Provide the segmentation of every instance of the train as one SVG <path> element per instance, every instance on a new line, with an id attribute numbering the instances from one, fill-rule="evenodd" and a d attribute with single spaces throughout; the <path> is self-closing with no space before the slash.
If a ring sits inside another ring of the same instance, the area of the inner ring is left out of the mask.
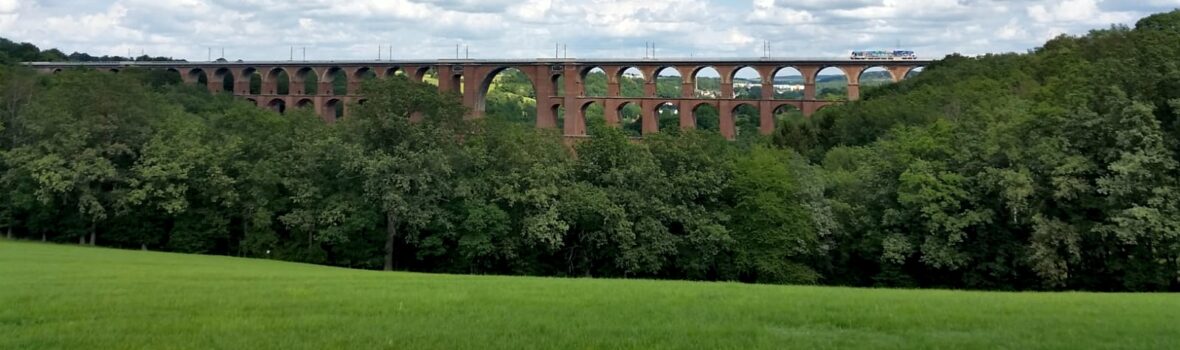
<path id="1" fill-rule="evenodd" d="M 914 51 L 904 50 L 895 50 L 891 51 L 879 50 L 874 50 L 872 51 L 852 51 L 850 59 L 855 60 L 915 60 L 918 58 Z"/>

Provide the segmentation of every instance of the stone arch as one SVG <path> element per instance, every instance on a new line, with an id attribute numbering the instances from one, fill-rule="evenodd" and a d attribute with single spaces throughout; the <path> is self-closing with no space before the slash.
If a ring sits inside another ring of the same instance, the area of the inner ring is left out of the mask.
<path id="1" fill-rule="evenodd" d="M 291 82 L 289 73 L 283 67 L 276 67 L 271 69 L 270 69 L 264 77 L 262 93 L 269 95 L 288 95 L 290 92 L 290 82 Z"/>
<path id="2" fill-rule="evenodd" d="M 639 103 L 630 101 L 622 101 L 618 106 L 616 111 L 619 121 L 619 125 L 626 134 L 633 137 L 638 137 L 642 135 L 642 123 L 643 117 L 642 108 L 639 107 Z"/>
<path id="3" fill-rule="evenodd" d="M 314 111 L 315 109 L 315 105 L 314 100 L 313 100 L 309 98 L 302 98 L 297 101 L 296 106 L 298 108 L 308 108 Z"/>
<path id="4" fill-rule="evenodd" d="M 679 98 L 683 96 L 683 88 L 684 78 L 678 68 L 674 66 L 662 66 L 655 69 L 653 73 L 656 90 L 654 97 L 669 98 Z"/>
<path id="5" fill-rule="evenodd" d="M 699 98 L 716 99 L 729 97 L 727 96 L 722 96 L 722 87 L 721 89 L 722 78 L 716 67 L 710 66 L 699 66 L 694 69 L 691 77 L 694 88 L 693 96 Z"/>
<path id="6" fill-rule="evenodd" d="M 660 132 L 675 131 L 679 126 L 679 121 L 681 112 L 677 104 L 671 101 L 662 101 L 657 103 L 652 111 L 654 116 L 656 116 L 657 128 Z"/>
<path id="7" fill-rule="evenodd" d="M 291 78 L 292 92 L 293 94 L 304 95 L 317 95 L 319 91 L 319 81 L 318 72 L 313 67 L 301 67 L 296 70 Z"/>
<path id="8" fill-rule="evenodd" d="M 263 76 L 258 70 L 254 69 L 249 75 L 248 85 L 249 84 L 248 90 L 248 94 L 255 95 L 262 94 L 263 80 Z"/>
<path id="9" fill-rule="evenodd" d="M 330 95 L 346 95 L 351 92 L 348 89 L 350 78 L 343 68 L 336 66 L 334 66 L 324 70 L 322 75 L 318 77 L 320 84 L 329 87 Z"/>
<path id="10" fill-rule="evenodd" d="M 747 65 L 736 67 L 728 78 L 732 84 L 733 92 L 733 96 L 726 96 L 738 99 L 760 99 L 762 86 L 763 78 L 760 72 L 752 66 Z"/>
<path id="11" fill-rule="evenodd" d="M 815 73 L 813 77 L 816 85 L 816 100 L 845 100 L 849 99 L 849 93 L 848 89 L 850 78 L 843 68 L 835 66 L 830 65 L 821 67 Z"/>
<path id="12" fill-rule="evenodd" d="M 781 103 L 774 106 L 772 113 L 773 117 L 770 121 L 775 124 L 794 124 L 796 125 L 806 123 L 807 118 L 803 111 L 802 106 L 791 103 Z M 774 130 L 775 125 L 767 126 L 765 130 Z"/>
<path id="13" fill-rule="evenodd" d="M 606 76 L 606 72 L 601 66 L 589 66 L 583 68 L 580 72 L 581 86 L 582 90 L 578 96 L 595 97 L 602 97 L 608 95 L 609 77 Z"/>
<path id="14" fill-rule="evenodd" d="M 693 124 L 694 129 L 715 132 L 720 132 L 721 128 L 720 111 L 714 103 L 706 102 L 700 102 L 693 106 L 692 112 Z"/>
<path id="15" fill-rule="evenodd" d="M 200 68 L 193 68 L 188 71 L 186 75 L 186 81 L 191 83 L 195 83 L 198 85 L 203 87 L 207 85 L 210 78 L 208 74 L 204 70 Z"/>
<path id="16" fill-rule="evenodd" d="M 868 66 L 861 70 L 855 80 L 862 89 L 865 87 L 870 87 L 888 84 L 894 80 L 893 73 L 887 69 L 887 67 L 880 65 L 874 65 L 872 66 Z"/>
<path id="17" fill-rule="evenodd" d="M 279 98 L 275 98 L 270 100 L 267 104 L 267 108 L 271 110 L 281 114 L 285 114 L 286 110 L 286 100 Z"/>
<path id="18" fill-rule="evenodd" d="M 638 67 L 629 66 L 620 68 L 615 78 L 619 85 L 620 92 L 619 97 L 630 97 L 635 98 L 646 97 L 644 91 L 647 77 Z"/>
<path id="19" fill-rule="evenodd" d="M 425 81 L 425 77 L 431 73 L 437 71 L 431 66 L 421 66 L 415 70 L 412 74 L 412 79 L 419 81 Z M 437 86 L 437 82 L 435 85 Z"/>
<path id="20" fill-rule="evenodd" d="M 359 67 L 353 74 L 352 80 L 360 81 L 364 79 L 375 78 L 376 74 L 372 68 L 368 67 Z"/>
<path id="21" fill-rule="evenodd" d="M 253 67 L 246 67 L 239 71 L 239 74 L 235 76 L 235 80 L 240 87 L 235 86 L 234 91 L 235 94 L 257 94 L 261 88 L 261 78 L 257 79 L 257 85 L 255 85 L 255 77 L 257 74 L 257 69 Z"/>
<path id="22" fill-rule="evenodd" d="M 581 102 L 579 107 L 585 126 L 586 133 L 589 134 L 592 129 L 589 125 L 595 125 L 604 126 L 608 124 L 605 115 L 604 104 L 598 100 L 586 100 L 588 101 Z"/>
<path id="23" fill-rule="evenodd" d="M 223 67 L 215 70 L 213 76 L 214 82 L 221 82 L 221 91 L 230 92 L 234 92 L 235 77 L 232 71 L 228 68 Z"/>
<path id="24" fill-rule="evenodd" d="M 521 101 L 506 101 L 507 105 L 516 106 L 526 105 L 529 97 L 536 101 L 536 84 L 531 77 L 519 68 L 511 66 L 501 66 L 493 69 L 486 74 L 481 80 L 477 91 L 475 91 L 473 110 L 477 116 L 484 116 L 487 109 L 488 94 L 491 93 L 493 83 L 498 79 L 511 78 L 522 78 L 527 81 L 531 90 L 524 97 L 508 91 L 500 95 L 504 98 L 513 99 L 517 97 L 521 97 Z M 507 115 L 498 117 L 506 117 L 513 121 L 526 122 L 536 126 L 537 110 L 537 102 L 533 102 L 532 107 L 526 106 L 520 111 L 521 115 Z"/>
<path id="25" fill-rule="evenodd" d="M 552 103 L 549 107 L 551 114 L 554 118 L 558 130 L 562 130 L 562 134 L 564 134 L 564 117 L 565 109 L 563 103 Z"/>
<path id="26" fill-rule="evenodd" d="M 770 77 L 770 82 L 773 89 L 771 96 L 777 100 L 802 100 L 804 97 L 807 78 L 803 75 L 802 70 L 794 66 L 781 66 L 775 68 Z"/>
<path id="27" fill-rule="evenodd" d="M 258 102 L 256 99 L 252 98 L 246 98 L 246 101 L 248 101 L 253 105 L 257 107 L 258 106 Z"/>
<path id="28" fill-rule="evenodd" d="M 62 72 L 62 69 L 58 68 L 54 69 L 53 68 L 52 74 L 57 74 Z"/>
<path id="29" fill-rule="evenodd" d="M 925 69 L 925 66 L 911 66 L 905 73 L 902 78 L 903 80 L 912 78 L 917 75 L 922 73 Z"/>
<path id="30" fill-rule="evenodd" d="M 345 117 L 344 112 L 344 104 L 343 100 L 336 98 L 331 98 L 324 102 L 322 117 L 331 123 Z"/>
<path id="31" fill-rule="evenodd" d="M 398 75 L 406 75 L 406 72 L 400 67 L 396 66 L 392 66 L 385 69 L 383 73 L 382 72 L 382 77 L 389 78 Z"/>
<path id="32" fill-rule="evenodd" d="M 734 136 L 753 135 L 758 135 L 760 124 L 760 111 L 758 103 L 741 102 L 734 106 L 732 112 L 734 123 Z"/>

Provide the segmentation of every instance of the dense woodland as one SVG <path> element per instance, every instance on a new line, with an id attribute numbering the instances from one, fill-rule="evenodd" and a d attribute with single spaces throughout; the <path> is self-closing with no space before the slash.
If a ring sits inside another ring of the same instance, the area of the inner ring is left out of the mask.
<path id="1" fill-rule="evenodd" d="M 77 71 L 42 76 L 8 63 L 0 73 L 0 229 L 11 238 L 131 248 L 281 259 L 359 268 L 457 273 L 685 279 L 832 285 L 1027 290 L 1180 291 L 1180 44 L 1180 11 L 1144 18 L 1134 28 L 1114 27 L 1079 37 L 1061 36 L 1028 53 L 945 58 L 906 82 L 865 91 L 863 101 L 825 109 L 810 120 L 782 121 L 773 136 L 727 141 L 712 132 L 665 132 L 634 143 L 626 131 L 591 122 L 592 137 L 568 147 L 557 134 L 512 121 L 529 115 L 497 109 L 488 119 L 468 122 L 457 96 L 439 94 L 433 86 L 398 78 L 365 82 L 367 101 L 341 122 L 326 125 L 307 110 L 292 109 L 281 115 L 150 72 L 125 70 L 117 74 Z M 424 113 L 424 123 L 408 122 L 413 112 Z"/>

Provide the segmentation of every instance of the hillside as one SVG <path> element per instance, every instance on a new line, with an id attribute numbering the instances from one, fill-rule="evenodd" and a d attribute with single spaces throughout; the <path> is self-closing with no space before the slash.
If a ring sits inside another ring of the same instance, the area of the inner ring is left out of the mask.
<path id="1" fill-rule="evenodd" d="M 1180 348 L 1174 317 L 1180 310 L 1180 299 L 1164 294 L 1009 293 L 856 289 L 630 280 L 465 276 L 373 272 L 262 260 L 118 250 L 0 241 L 0 335 L 0 348 L 241 348 L 515 348 L 882 348 Z"/>

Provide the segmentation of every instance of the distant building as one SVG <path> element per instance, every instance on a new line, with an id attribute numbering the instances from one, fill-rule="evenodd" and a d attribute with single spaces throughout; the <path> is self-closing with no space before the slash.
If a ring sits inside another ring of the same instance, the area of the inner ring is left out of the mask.
<path id="1" fill-rule="evenodd" d="M 801 91 L 805 89 L 805 86 L 801 84 L 773 84 L 775 92 L 788 92 Z M 753 87 L 761 87 L 761 83 L 744 81 L 740 81 L 738 82 L 734 82 L 734 89 L 749 89 Z"/>

